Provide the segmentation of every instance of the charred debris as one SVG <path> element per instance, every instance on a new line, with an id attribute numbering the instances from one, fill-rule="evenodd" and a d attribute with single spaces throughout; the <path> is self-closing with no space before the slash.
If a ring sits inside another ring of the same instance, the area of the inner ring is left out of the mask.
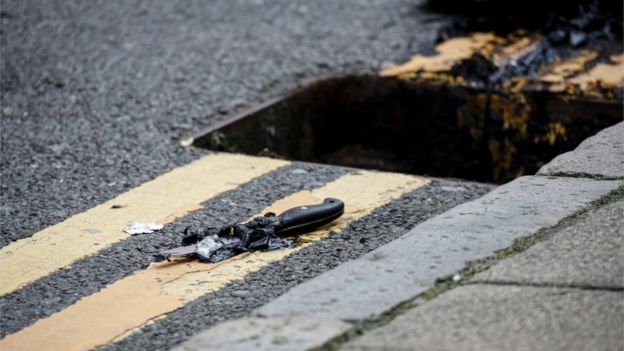
<path id="1" fill-rule="evenodd" d="M 247 222 L 226 226 L 222 228 L 208 228 L 199 232 L 195 232 L 188 228 L 182 241 L 182 246 L 164 251 L 154 256 L 158 261 L 171 260 L 177 258 L 199 258 L 201 262 L 215 263 L 244 252 L 249 252 L 259 250 L 273 250 L 293 246 L 297 236 L 314 230 L 331 223 L 340 217 L 344 211 L 344 204 L 341 200 L 333 198 L 327 198 L 320 204 L 294 207 L 278 215 L 270 212 L 262 216 L 258 216 Z"/>
<path id="2" fill-rule="evenodd" d="M 599 52 L 600 58 L 595 62 L 608 62 L 611 55 L 615 53 L 621 53 L 623 49 L 623 1 L 580 0 L 561 2 L 552 2 L 535 0 L 517 1 L 472 0 L 430 0 L 428 5 L 432 10 L 456 17 L 453 23 L 439 31 L 438 42 L 475 32 L 492 32 L 501 36 L 513 35 L 519 31 L 537 33 L 543 36 L 538 48 L 503 67 L 498 67 L 489 59 L 481 55 L 477 54 L 453 67 L 453 73 L 466 79 L 492 85 L 515 76 L 529 77 L 538 73 L 540 68 L 568 56 L 573 52 L 583 49 Z"/>

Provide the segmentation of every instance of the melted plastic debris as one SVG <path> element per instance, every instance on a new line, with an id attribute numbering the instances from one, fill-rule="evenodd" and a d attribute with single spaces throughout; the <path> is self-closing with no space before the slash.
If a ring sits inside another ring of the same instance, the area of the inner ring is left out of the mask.
<path id="1" fill-rule="evenodd" d="M 287 210 L 278 216 L 273 211 L 254 218 L 248 222 L 231 225 L 220 228 L 212 227 L 196 230 L 191 227 L 186 228 L 182 246 L 162 251 L 153 257 L 158 261 L 167 260 L 171 262 L 171 258 L 197 258 L 201 261 L 213 263 L 221 261 L 241 253 L 259 250 L 273 250 L 293 246 L 298 235 L 315 229 L 332 222 L 341 216 L 344 212 L 344 203 L 340 200 L 333 198 L 326 198 L 321 204 L 315 205 L 298 206 Z"/>
<path id="2" fill-rule="evenodd" d="M 145 234 L 149 234 L 162 229 L 164 226 L 163 224 L 149 223 L 144 223 L 136 221 L 133 221 L 123 228 L 123 231 L 131 235 Z"/>
<path id="3" fill-rule="evenodd" d="M 492 87 L 502 85 L 507 90 L 512 82 L 517 82 L 520 87 L 529 79 L 542 75 L 544 68 L 569 59 L 583 52 L 590 52 L 586 57 L 592 56 L 576 70 L 579 74 L 601 64 L 603 70 L 616 74 L 599 75 L 602 79 L 589 78 L 599 91 L 606 79 L 610 88 L 621 86 L 621 81 L 616 79 L 618 75 L 616 70 L 621 70 L 613 56 L 622 53 L 622 1 L 574 0 L 562 5 L 557 2 L 528 1 L 532 4 L 489 0 L 429 0 L 430 5 L 439 11 L 457 13 L 458 17 L 449 25 L 440 30 L 439 44 L 435 47 L 436 55 L 416 55 L 407 62 L 399 65 L 392 65 L 381 71 L 381 75 L 423 80 Z M 577 83 L 566 79 L 558 90 L 572 90 L 565 83 Z M 550 77 L 548 79 L 561 81 L 568 76 Z"/>
<path id="4" fill-rule="evenodd" d="M 243 252 L 259 250 L 272 250 L 294 246 L 294 241 L 276 235 L 276 229 L 280 223 L 274 213 L 268 213 L 263 216 L 256 217 L 251 221 L 246 223 L 229 226 L 219 229 L 213 228 L 209 228 L 199 233 L 194 233 L 187 229 L 183 244 L 196 244 L 196 253 L 200 260 L 213 263 L 218 262 Z"/>

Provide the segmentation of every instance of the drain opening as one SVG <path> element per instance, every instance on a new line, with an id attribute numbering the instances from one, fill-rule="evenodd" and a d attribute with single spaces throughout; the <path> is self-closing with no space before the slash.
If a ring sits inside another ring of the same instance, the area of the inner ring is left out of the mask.
<path id="1" fill-rule="evenodd" d="M 560 153 L 571 150 L 587 137 L 621 120 L 621 103 L 580 98 L 574 99 L 547 91 L 524 92 L 520 94 L 502 91 L 487 92 L 483 89 L 371 76 L 358 76 L 333 79 L 317 82 L 285 98 L 272 101 L 250 112 L 235 116 L 221 125 L 200 133 L 193 140 L 193 145 L 214 150 L 276 157 L 313 162 L 442 177 L 460 178 L 489 182 L 505 182 L 521 175 L 534 173 L 544 164 Z"/>

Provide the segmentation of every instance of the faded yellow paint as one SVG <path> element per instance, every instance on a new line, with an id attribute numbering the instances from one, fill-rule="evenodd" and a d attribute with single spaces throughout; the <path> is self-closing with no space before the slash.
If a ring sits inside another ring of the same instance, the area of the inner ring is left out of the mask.
<path id="1" fill-rule="evenodd" d="M 499 180 L 523 174 L 523 170 L 517 159 L 519 150 L 533 143 L 546 143 L 554 145 L 566 140 L 568 131 L 564 122 L 540 126 L 530 122 L 536 112 L 535 108 L 549 109 L 557 106 L 541 100 L 550 93 L 558 99 L 571 100 L 587 97 L 610 101 L 619 101 L 624 85 L 624 54 L 611 55 L 609 62 L 598 63 L 602 56 L 597 50 L 578 50 L 553 63 L 540 67 L 537 74 L 509 76 L 503 74 L 501 80 L 493 83 L 463 78 L 454 66 L 478 53 L 500 68 L 538 50 L 544 38 L 538 34 L 520 30 L 502 37 L 489 33 L 475 33 L 462 37 L 451 38 L 436 46 L 437 53 L 432 56 L 415 55 L 406 63 L 389 67 L 381 71 L 379 75 L 407 80 L 414 84 L 439 85 L 461 89 L 452 89 L 447 93 L 459 98 L 459 106 L 455 109 L 457 128 L 467 132 L 476 141 L 486 142 L 492 158 L 492 179 Z M 489 124 L 486 120 L 487 115 L 496 126 L 500 120 L 504 132 L 484 132 Z M 487 136 L 488 140 L 481 140 Z"/>
<path id="2" fill-rule="evenodd" d="M 437 55 L 431 56 L 416 55 L 404 64 L 391 66 L 381 71 L 380 76 L 395 76 L 405 78 L 412 78 L 417 72 L 420 79 L 439 81 L 460 84 L 465 83 L 461 77 L 455 77 L 449 73 L 454 65 L 478 53 L 491 60 L 497 65 L 502 65 L 531 51 L 535 48 L 541 38 L 536 35 L 529 35 L 522 29 L 505 37 L 501 37 L 489 32 L 484 33 L 480 32 L 474 33 L 467 36 L 451 38 L 441 43 L 436 46 Z"/>
<path id="3" fill-rule="evenodd" d="M 449 39 L 435 46 L 437 53 L 431 56 L 415 55 L 407 62 L 385 68 L 380 72 L 380 76 L 430 82 L 431 83 L 470 87 L 479 87 L 480 83 L 465 80 L 453 72 L 453 66 L 477 54 L 491 60 L 496 66 L 501 67 L 535 50 L 543 39 L 540 35 L 519 30 L 503 37 L 487 32 L 479 32 L 464 36 Z M 510 92 L 519 93 L 529 90 L 542 90 L 569 95 L 585 95 L 605 99 L 613 99 L 619 96 L 616 90 L 621 89 L 624 84 L 624 53 L 610 56 L 610 62 L 601 63 L 587 70 L 600 56 L 598 52 L 590 50 L 580 50 L 566 58 L 540 68 L 540 73 L 532 77 L 520 76 L 508 77 L 497 85 Z"/>
<path id="4" fill-rule="evenodd" d="M 570 90 L 570 86 L 571 82 L 570 78 L 576 75 L 581 74 L 585 71 L 587 65 L 598 58 L 599 54 L 597 52 L 588 50 L 580 50 L 564 60 L 558 59 L 553 63 L 545 66 L 540 69 L 540 74 L 534 77 L 514 77 L 512 81 L 514 85 L 522 84 L 523 85 L 530 83 L 542 83 L 547 85 L 547 91 L 562 93 Z"/>
<path id="5" fill-rule="evenodd" d="M 520 136 L 527 137 L 528 123 L 531 111 L 531 106 L 526 101 L 526 97 L 521 94 L 514 94 L 506 95 L 492 94 L 490 98 L 490 109 L 491 113 L 494 118 L 498 117 L 503 120 L 503 128 L 506 130 L 512 129 L 518 131 Z"/>
<path id="6" fill-rule="evenodd" d="M 502 175 L 510 170 L 513 163 L 514 156 L 517 151 L 515 147 L 511 141 L 507 138 L 503 138 L 502 142 L 498 140 L 494 139 L 489 139 L 488 145 L 490 153 L 492 160 L 492 173 L 493 179 L 500 179 Z"/>
<path id="7" fill-rule="evenodd" d="M 71 264 L 77 260 L 92 254 L 114 243 L 124 240 L 130 236 L 121 230 L 131 221 L 167 223 L 201 207 L 201 203 L 220 193 L 231 189 L 260 175 L 288 164 L 286 161 L 232 154 L 211 154 L 183 167 L 177 168 L 161 176 L 100 205 L 72 217 L 62 222 L 44 229 L 28 238 L 16 241 L 0 249 L 0 294 L 4 295 L 48 274 Z M 122 205 L 117 209 L 111 208 L 114 205 Z"/>
<path id="8" fill-rule="evenodd" d="M 570 83 L 579 85 L 583 89 L 589 89 L 595 87 L 615 88 L 621 86 L 624 81 L 624 53 L 610 56 L 611 63 L 600 63 L 585 73 L 579 75 L 570 79 Z"/>
<path id="9" fill-rule="evenodd" d="M 87 350 L 127 336 L 135 329 L 180 307 L 204 294 L 220 289 L 229 282 L 243 278 L 251 272 L 255 272 L 270 263 L 280 260 L 289 255 L 328 235 L 331 231 L 340 232 L 345 226 L 407 192 L 418 188 L 430 182 L 423 178 L 397 174 L 363 171 L 357 174 L 347 174 L 319 189 L 299 192 L 278 201 L 262 212 L 280 212 L 293 206 L 319 202 L 325 197 L 329 196 L 341 198 L 347 206 L 344 215 L 338 220 L 324 228 L 303 236 L 296 247 L 268 252 L 257 252 L 240 255 L 216 264 L 204 264 L 194 261 L 152 264 L 147 268 L 110 285 L 101 291 L 82 299 L 64 310 L 38 321 L 34 324 L 6 337 L 0 341 L 0 347 L 4 350 Z"/>
<path id="10" fill-rule="evenodd" d="M 503 87 L 515 89 L 519 84 L 528 85 L 535 89 L 544 89 L 556 93 L 562 93 L 570 96 L 583 95 L 610 100 L 615 98 L 619 95 L 614 91 L 621 88 L 624 81 L 624 54 L 618 54 L 610 56 L 610 62 L 594 64 L 599 58 L 599 52 L 587 50 L 580 50 L 564 60 L 558 60 L 554 63 L 541 68 L 539 75 L 532 77 L 514 77 Z"/>
<path id="11" fill-rule="evenodd" d="M 567 59 L 552 65 L 549 71 L 550 74 L 554 74 L 562 77 L 567 78 L 584 71 L 586 64 L 594 60 L 598 57 L 598 53 L 593 51 L 585 50 L 581 50 L 575 55 Z"/>
<path id="12" fill-rule="evenodd" d="M 485 126 L 485 120 L 487 105 L 488 95 L 484 93 L 479 93 L 475 94 L 467 95 L 466 103 L 464 105 L 457 109 L 457 126 L 461 129 L 467 129 L 474 140 L 480 140 L 483 136 L 483 130 Z"/>
<path id="13" fill-rule="evenodd" d="M 555 122 L 547 124 L 547 129 L 544 135 L 538 135 L 534 137 L 534 143 L 541 143 L 546 142 L 550 145 L 554 145 L 558 140 L 567 140 L 567 130 L 565 126 L 560 122 Z"/>
<path id="14" fill-rule="evenodd" d="M 484 133 L 486 112 L 489 108 L 491 119 L 500 121 L 505 132 L 504 134 L 491 134 L 486 141 L 491 158 L 492 179 L 497 181 L 506 177 L 513 171 L 517 176 L 522 174 L 521 168 L 516 172 L 512 169 L 517 152 L 514 142 L 521 142 L 529 137 L 529 121 L 531 117 L 531 105 L 527 103 L 526 98 L 523 94 L 477 93 L 468 96 L 464 105 L 457 110 L 457 128 L 467 130 L 474 140 L 481 140 L 485 137 Z"/>
<path id="15" fill-rule="evenodd" d="M 465 59 L 467 59 L 490 43 L 496 41 L 497 37 L 492 33 L 475 33 L 469 36 L 452 38 L 445 41 L 436 46 L 437 55 L 431 56 L 415 55 L 406 63 L 389 67 L 380 72 L 381 76 L 400 76 L 404 74 L 421 71 L 432 72 L 443 72 L 450 71 L 453 65 Z"/>
<path id="16" fill-rule="evenodd" d="M 543 39 L 540 35 L 533 33 L 531 34 L 524 30 L 518 30 L 503 37 L 497 37 L 497 40 L 493 43 L 485 47 L 481 52 L 482 55 L 490 59 L 499 67 L 506 65 L 512 61 L 517 60 L 535 50 L 541 43 Z"/>
<path id="17" fill-rule="evenodd" d="M 484 88 L 483 83 L 467 80 L 453 71 L 453 67 L 476 54 L 483 56 L 497 66 L 502 67 L 515 60 L 536 50 L 544 39 L 539 34 L 529 33 L 525 30 L 518 30 L 505 36 L 498 36 L 490 32 L 478 32 L 463 36 L 448 39 L 436 46 L 437 53 L 431 56 L 415 55 L 405 63 L 391 66 L 381 70 L 380 76 L 397 78 L 415 81 L 471 88 Z M 620 53 L 610 56 L 610 62 L 595 64 L 600 57 L 598 51 L 580 50 L 563 59 L 558 59 L 553 63 L 540 67 L 539 74 L 532 76 L 518 76 L 508 77 L 494 85 L 509 92 L 521 94 L 530 91 L 547 91 L 572 96 L 589 96 L 600 99 L 613 100 L 618 98 L 624 85 L 624 54 Z"/>
<path id="18" fill-rule="evenodd" d="M 502 120 L 504 130 L 516 130 L 521 137 L 526 137 L 528 129 L 528 122 L 530 118 L 531 110 L 531 106 L 527 103 L 526 98 L 523 94 L 516 94 L 478 93 L 468 96 L 465 105 L 458 109 L 458 127 L 468 129 L 472 137 L 476 140 L 482 138 L 482 130 L 484 127 L 484 116 L 489 107 L 492 118 Z"/>
<path id="19" fill-rule="evenodd" d="M 147 322 L 142 324 L 139 326 L 135 328 L 130 329 L 123 333 L 117 336 L 113 339 L 107 343 L 112 344 L 122 340 L 130 336 L 140 330 L 144 328 L 154 324 L 159 321 L 166 318 L 168 316 L 166 315 L 162 315 L 152 319 Z"/>

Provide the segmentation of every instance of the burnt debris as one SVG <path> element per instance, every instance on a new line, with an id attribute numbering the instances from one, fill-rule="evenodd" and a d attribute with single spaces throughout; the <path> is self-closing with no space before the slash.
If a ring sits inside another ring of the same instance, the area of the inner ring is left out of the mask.
<path id="1" fill-rule="evenodd" d="M 510 1 L 466 0 L 429 0 L 429 7 L 436 11 L 448 13 L 456 16 L 455 21 L 440 31 L 438 38 L 439 42 L 455 37 L 466 35 L 473 32 L 493 32 L 501 36 L 511 35 L 519 30 L 540 33 L 544 39 L 536 49 L 505 66 L 498 68 L 486 58 L 476 55 L 453 67 L 452 73 L 467 80 L 483 82 L 487 85 L 495 84 L 514 76 L 533 76 L 543 66 L 565 57 L 575 50 L 582 49 L 591 49 L 600 53 L 603 61 L 610 55 L 622 51 L 623 27 L 623 6 L 621 1 L 578 0 L 564 3 L 533 0 L 518 2 Z"/>
<path id="2" fill-rule="evenodd" d="M 344 203 L 340 200 L 332 198 L 326 198 L 322 204 L 291 208 L 278 216 L 274 213 L 270 212 L 254 218 L 250 221 L 219 228 L 210 227 L 198 232 L 190 228 L 185 229 L 185 236 L 182 242 L 183 246 L 161 252 L 155 256 L 158 261 L 167 260 L 177 257 L 198 257 L 202 262 L 214 263 L 224 260 L 240 253 L 259 250 L 273 250 L 293 246 L 295 243 L 294 238 L 299 235 L 316 229 L 332 222 L 341 216 L 344 211 Z"/>
<path id="3" fill-rule="evenodd" d="M 452 37 L 460 36 L 473 31 L 493 31 L 500 35 L 504 35 L 520 29 L 543 33 L 554 45 L 568 45 L 575 46 L 583 45 L 596 40 L 621 40 L 623 27 L 622 20 L 623 5 L 621 1 L 599 0 L 573 0 L 565 2 L 551 2 L 538 0 L 512 1 L 482 0 L 429 0 L 428 5 L 432 10 L 456 16 L 456 20 L 441 31 L 439 41 Z"/>

